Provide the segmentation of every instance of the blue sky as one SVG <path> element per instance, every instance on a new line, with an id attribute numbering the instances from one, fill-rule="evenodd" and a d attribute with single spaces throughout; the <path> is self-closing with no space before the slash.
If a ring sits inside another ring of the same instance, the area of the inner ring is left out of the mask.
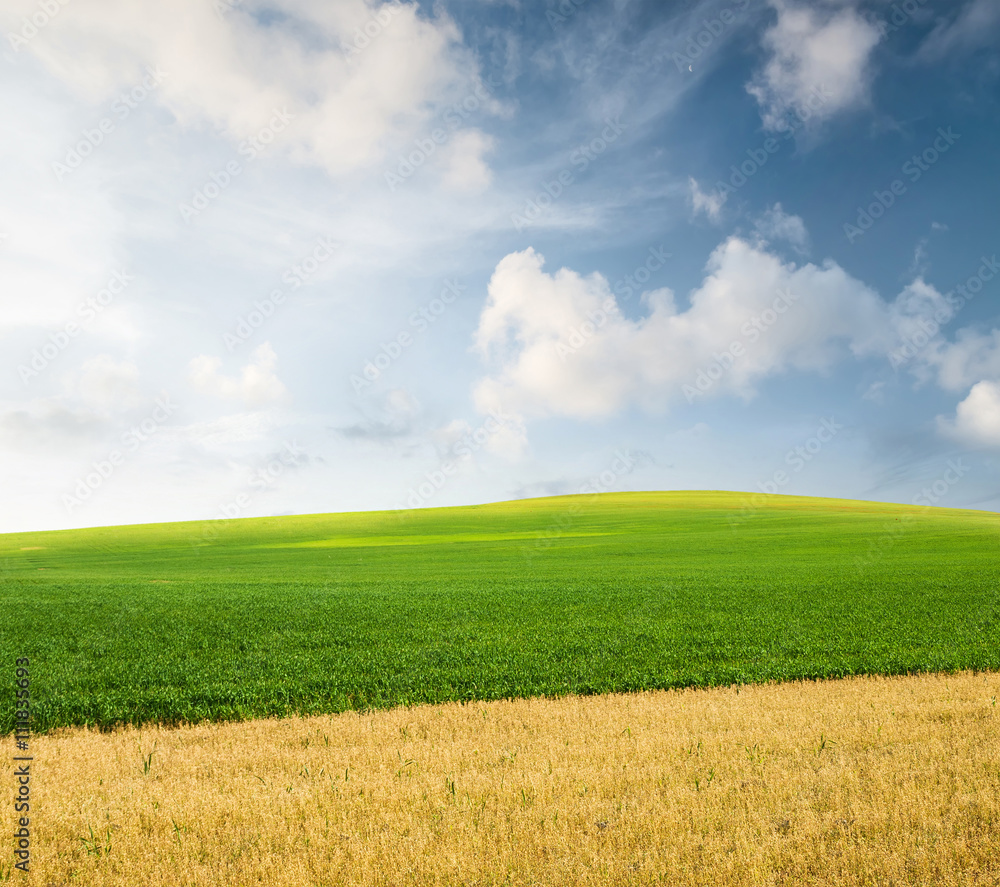
<path id="1" fill-rule="evenodd" d="M 7 0 L 0 11 L 0 106 L 6 130 L 0 174 L 0 445 L 1 531 L 276 514 L 441 506 L 595 490 L 718 489 L 781 492 L 996 510 L 1000 504 L 1000 327 L 998 323 L 1000 7 L 992 0 L 647 2 L 513 2 L 367 3 L 362 0 L 180 0 L 156 6 L 129 0 Z"/>

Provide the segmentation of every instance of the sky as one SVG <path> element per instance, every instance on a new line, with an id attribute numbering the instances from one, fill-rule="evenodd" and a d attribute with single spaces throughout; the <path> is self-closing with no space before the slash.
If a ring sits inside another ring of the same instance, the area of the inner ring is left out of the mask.
<path id="1" fill-rule="evenodd" d="M 432 3 L 349 0 L 5 0 L 0 7 L 0 454 L 0 532 L 170 521 L 447 506 L 572 493 L 699 489 L 743 491 L 746 508 L 768 492 L 994 510 L 1000 509 L 1000 151 L 1000 5 L 994 0 L 659 0 L 442 0 Z"/>

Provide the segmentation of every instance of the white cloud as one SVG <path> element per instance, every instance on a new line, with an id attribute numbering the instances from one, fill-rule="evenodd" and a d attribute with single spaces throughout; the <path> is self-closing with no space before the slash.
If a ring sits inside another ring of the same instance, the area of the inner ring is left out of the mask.
<path id="1" fill-rule="evenodd" d="M 478 130 L 471 129 L 457 134 L 453 137 L 444 154 L 444 161 L 447 165 L 443 179 L 446 186 L 457 191 L 477 193 L 483 191 L 492 182 L 492 172 L 484 157 L 496 146 L 494 139 Z"/>
<path id="2" fill-rule="evenodd" d="M 489 284 L 489 296 L 476 333 L 476 346 L 493 371 L 475 387 L 475 401 L 481 410 L 499 407 L 526 418 L 558 415 L 585 418 L 607 417 L 631 403 L 656 410 L 686 396 L 699 377 L 719 363 L 725 368 L 701 394 L 753 396 L 757 381 L 789 369 L 822 370 L 849 348 L 856 355 L 881 353 L 892 339 L 888 308 L 876 293 L 829 260 L 821 266 L 784 264 L 779 258 L 734 236 L 716 248 L 707 266 L 708 275 L 692 296 L 689 309 L 678 311 L 672 290 L 662 289 L 644 294 L 648 315 L 635 321 L 622 316 L 605 278 L 596 273 L 586 277 L 564 268 L 551 275 L 543 271 L 544 258 L 531 249 L 508 255 L 498 265 Z M 742 355 L 732 358 L 734 344 Z"/>
<path id="3" fill-rule="evenodd" d="M 921 343 L 926 346 L 928 336 L 928 321 L 934 317 L 943 318 L 954 310 L 949 304 L 947 296 L 925 281 L 921 276 L 917 276 L 913 281 L 904 287 L 889 308 L 891 324 L 896 337 L 892 348 L 892 352 L 908 343 Z M 927 368 L 925 362 L 919 361 L 910 366 L 921 377 L 927 377 Z"/>
<path id="4" fill-rule="evenodd" d="M 763 43 L 772 55 L 746 88 L 757 99 L 765 127 L 773 130 L 785 128 L 790 114 L 796 114 L 801 119 L 817 122 L 849 108 L 865 103 L 868 99 L 870 55 L 880 38 L 879 27 L 863 18 L 852 5 L 824 9 L 815 4 L 805 5 L 785 0 L 771 0 L 771 6 L 778 12 L 777 22 L 763 35 Z"/>
<path id="5" fill-rule="evenodd" d="M 482 412 L 496 407 L 513 413 L 522 440 L 527 420 L 551 416 L 593 419 L 610 416 L 631 405 L 659 411 L 674 403 L 724 395 L 752 398 L 760 381 L 788 371 L 824 371 L 845 355 L 882 357 L 890 363 L 901 342 L 924 341 L 926 347 L 908 368 L 921 381 L 935 377 L 944 389 L 962 390 L 983 379 L 1000 379 L 1000 329 L 986 335 L 962 329 L 953 344 L 941 339 L 926 345 L 926 318 L 944 317 L 953 311 L 947 297 L 918 276 L 889 302 L 828 258 L 823 264 L 783 262 L 761 238 L 755 244 L 735 236 L 724 241 L 711 255 L 703 282 L 690 294 L 690 307 L 680 311 L 673 291 L 665 287 L 642 295 L 646 316 L 631 320 L 623 314 L 605 278 L 598 273 L 585 277 L 563 267 L 552 275 L 543 270 L 544 258 L 531 249 L 508 255 L 496 266 L 474 341 L 490 372 L 474 387 L 475 404 Z M 776 205 L 757 223 L 757 231 L 801 247 L 809 241 L 803 222 Z M 863 397 L 880 402 L 885 382 L 873 384 Z"/>
<path id="6" fill-rule="evenodd" d="M 777 241 L 784 241 L 790 244 L 797 252 L 804 253 L 808 252 L 809 240 L 807 230 L 801 217 L 784 212 L 780 203 L 776 203 L 773 207 L 761 215 L 755 222 L 755 230 L 765 244 Z"/>
<path id="7" fill-rule="evenodd" d="M 82 402 L 89 407 L 109 412 L 134 408 L 143 402 L 139 384 L 139 369 L 130 362 L 118 362 L 108 355 L 103 354 L 84 362 L 79 372 L 72 377 L 72 382 Z"/>
<path id="8" fill-rule="evenodd" d="M 957 405 L 955 420 L 938 417 L 939 428 L 948 435 L 970 445 L 1000 446 L 1000 383 L 991 381 L 980 381 L 972 387 L 967 397 Z"/>
<path id="9" fill-rule="evenodd" d="M 988 333 L 982 333 L 970 328 L 963 328 L 957 332 L 955 342 L 937 341 L 921 356 L 924 364 L 937 372 L 938 382 L 943 389 L 955 391 L 962 390 L 983 379 L 1000 379 L 1000 329 L 995 329 Z"/>
<path id="10" fill-rule="evenodd" d="M 689 177 L 690 197 L 694 214 L 702 212 L 712 221 L 717 221 L 720 215 L 721 209 L 728 196 L 728 192 L 720 192 L 707 193 L 703 192 L 694 177 Z"/>
<path id="11" fill-rule="evenodd" d="M 200 392 L 225 399 L 239 400 L 248 405 L 255 406 L 279 401 L 287 397 L 287 390 L 275 373 L 277 355 L 268 341 L 253 351 L 251 363 L 243 367 L 238 378 L 223 376 L 219 371 L 222 364 L 221 358 L 201 355 L 193 359 L 189 365 L 189 381 Z"/>
<path id="12" fill-rule="evenodd" d="M 124 88 L 139 84 L 148 66 L 165 74 L 153 100 L 168 108 L 182 126 L 216 129 L 237 143 L 257 135 L 277 110 L 287 109 L 293 120 L 277 139 L 294 159 L 340 174 L 376 162 L 399 141 L 412 137 L 449 98 L 459 98 L 479 83 L 472 57 L 462 48 L 459 30 L 444 13 L 427 19 L 414 3 L 368 3 L 363 0 L 270 0 L 245 0 L 221 15 L 211 0 L 173 0 L 168 4 L 145 4 L 122 0 L 92 0 L 85 4 L 66 4 L 21 52 L 34 52 L 50 71 L 92 102 L 110 101 Z M 23 17 L 36 11 L 37 0 L 9 0 L 0 14 L 0 26 L 6 32 L 19 32 Z"/>

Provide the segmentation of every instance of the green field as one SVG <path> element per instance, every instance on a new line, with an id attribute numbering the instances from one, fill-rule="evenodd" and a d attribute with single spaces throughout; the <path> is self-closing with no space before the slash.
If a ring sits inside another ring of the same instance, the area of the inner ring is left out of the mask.
<path id="1" fill-rule="evenodd" d="M 327 712 L 442 701 L 618 691 L 872 673 L 1000 669 L 1000 514 L 776 495 L 749 509 L 747 493 L 657 492 L 545 498 L 471 507 L 168 524 L 0 535 L 0 640 L 10 678 L 0 716 L 0 734 L 14 730 L 14 657 L 30 656 L 36 731 L 64 725 L 194 721 Z"/>

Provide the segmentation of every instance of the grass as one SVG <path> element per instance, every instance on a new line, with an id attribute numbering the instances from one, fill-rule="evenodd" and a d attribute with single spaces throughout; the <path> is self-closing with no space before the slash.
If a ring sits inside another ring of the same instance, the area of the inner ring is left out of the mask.
<path id="1" fill-rule="evenodd" d="M 30 656 L 34 727 L 197 722 L 453 701 L 601 693 L 853 675 L 1000 669 L 1000 516 L 991 513 L 779 496 L 755 498 L 752 508 L 741 493 L 687 492 L 558 497 L 473 507 L 156 525 L 0 535 L 0 647 L 11 657 Z M 4 685 L 9 696 L 0 707 L 0 734 L 14 731 L 13 688 Z"/>
<path id="2" fill-rule="evenodd" d="M 173 728 L 128 728 L 104 733 L 78 728 L 55 731 L 32 742 L 39 801 L 32 811 L 32 883 L 108 887 L 220 887 L 255 884 L 271 887 L 486 885 L 670 885 L 674 887 L 925 887 L 962 887 L 1000 883 L 1000 762 L 997 757 L 999 674 L 957 674 L 757 685 L 744 687 L 426 706 L 385 711 Z M 13 804 L 0 804 L 0 833 L 15 832 Z M 158 752 L 148 773 L 145 751 L 155 745 Z"/>

